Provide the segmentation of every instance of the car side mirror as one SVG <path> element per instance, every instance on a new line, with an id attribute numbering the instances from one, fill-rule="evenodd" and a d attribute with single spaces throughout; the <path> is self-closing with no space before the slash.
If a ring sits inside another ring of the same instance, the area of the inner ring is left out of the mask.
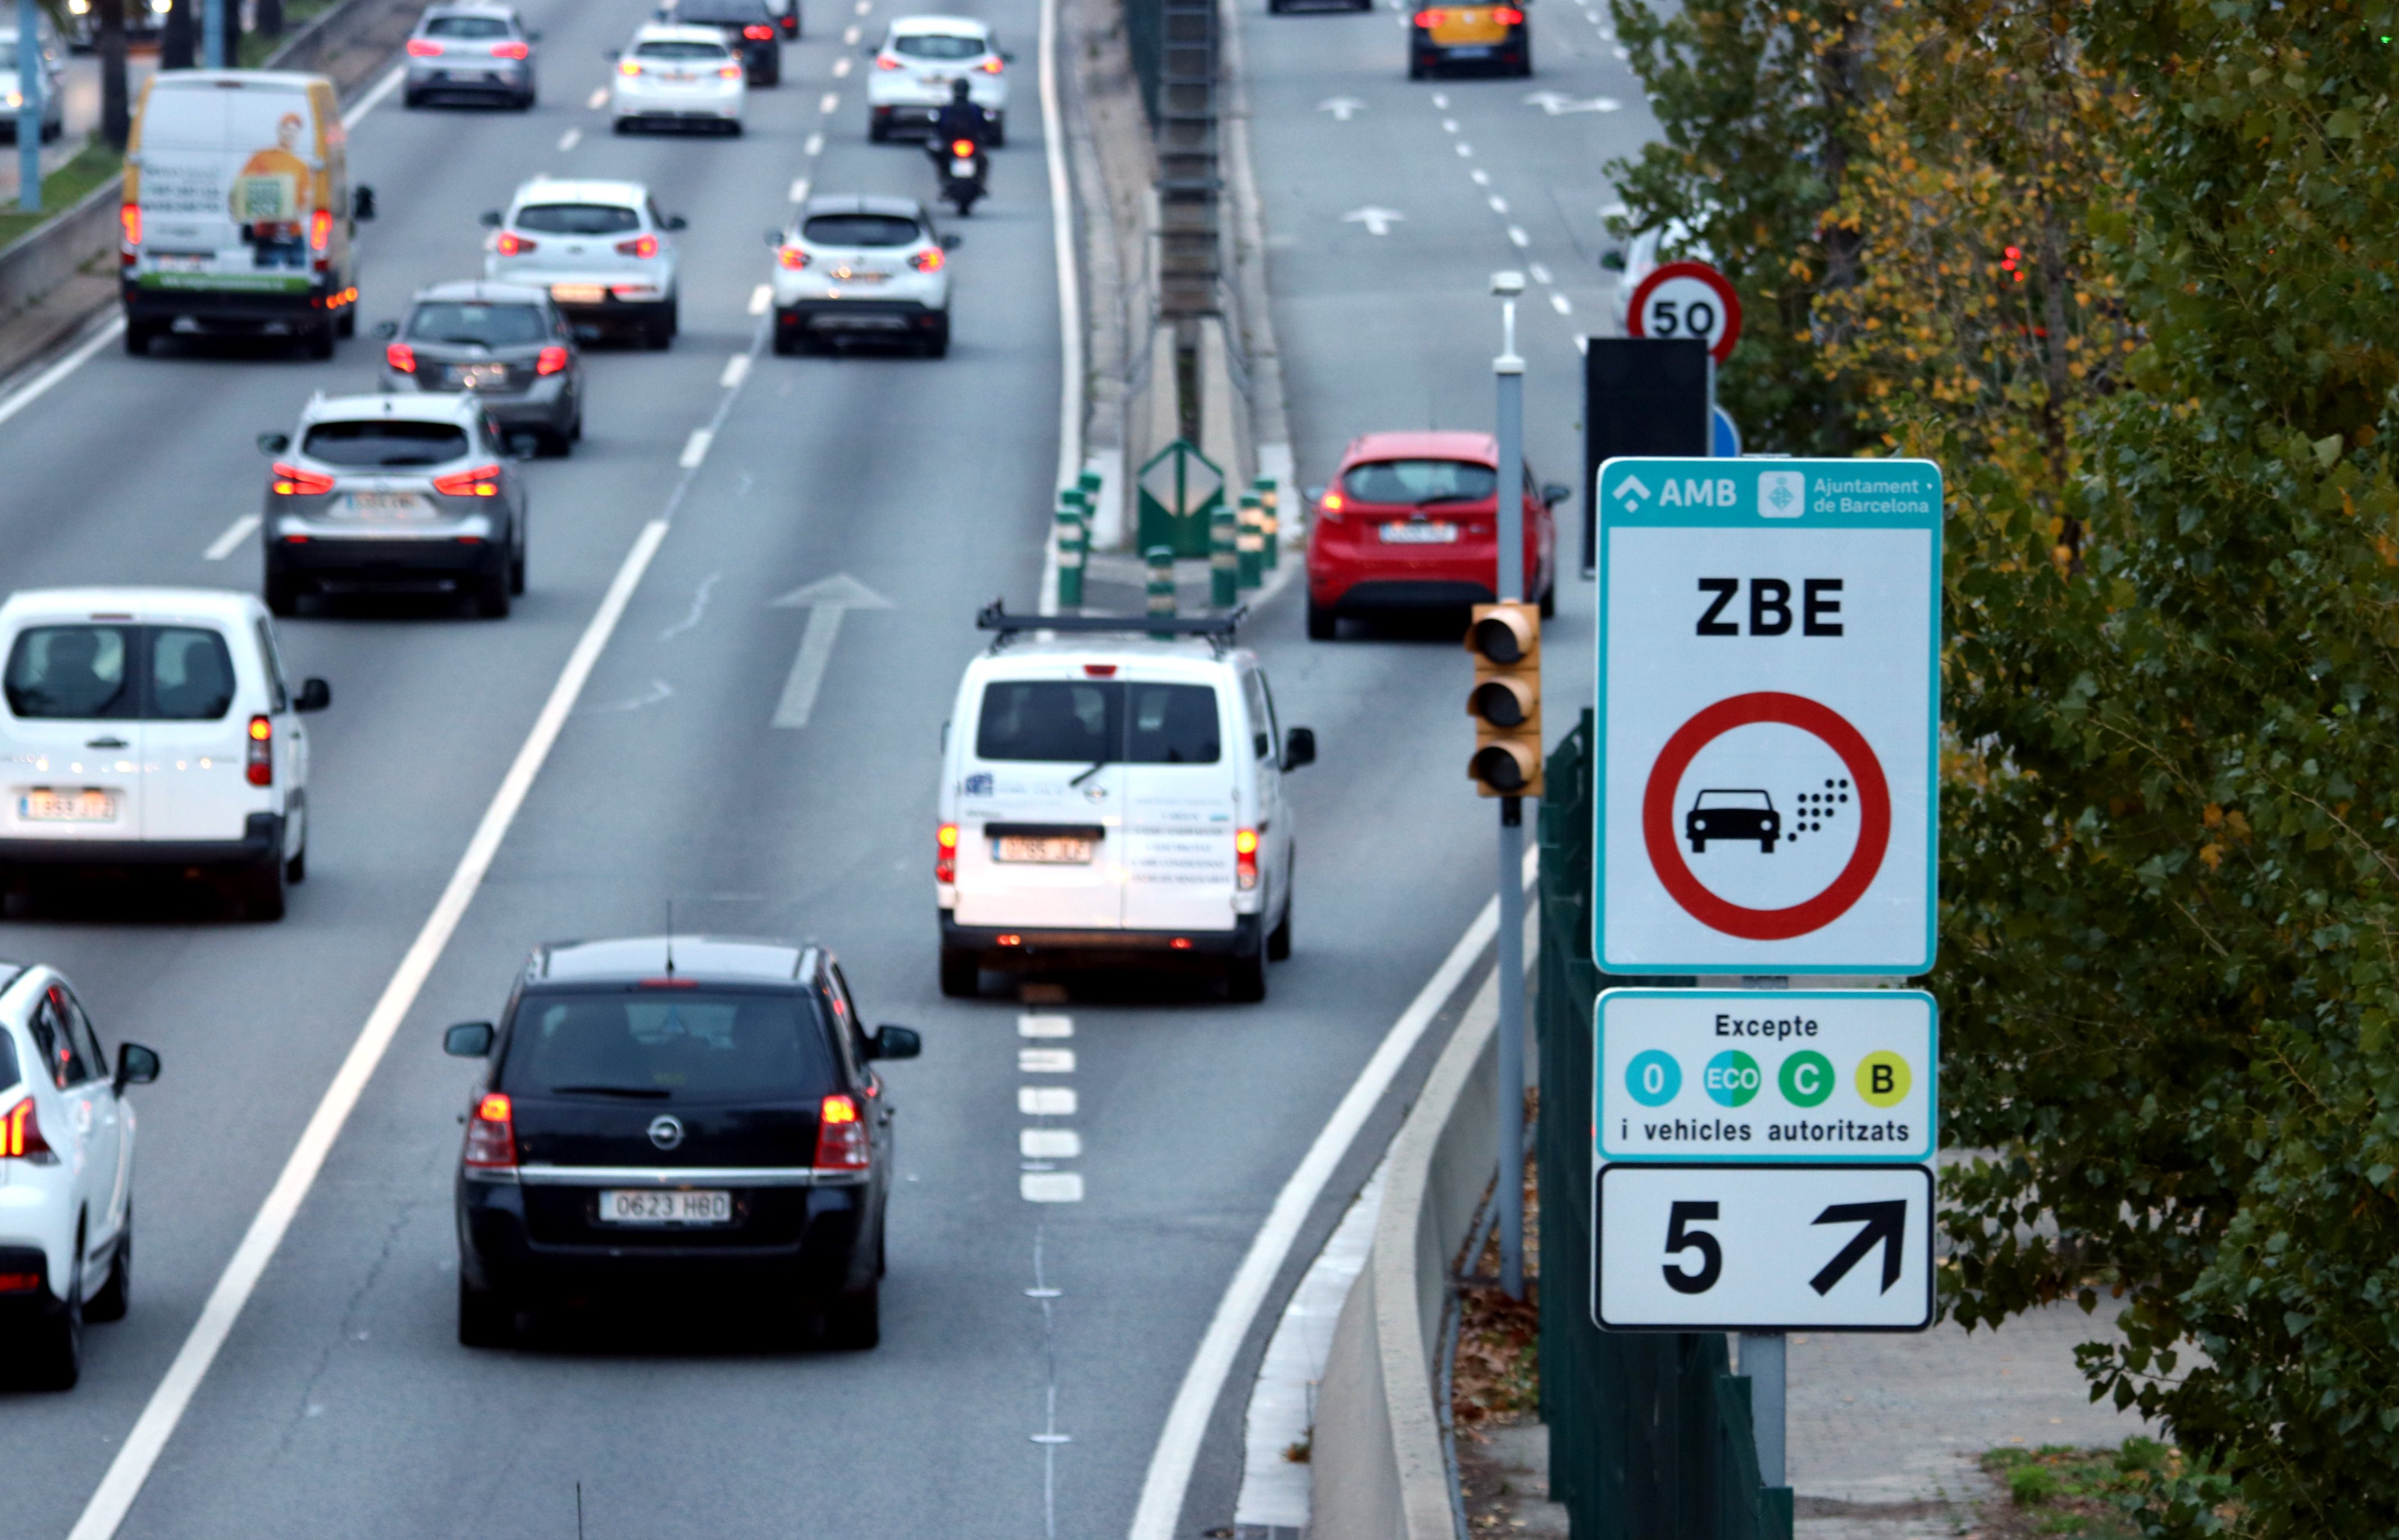
<path id="1" fill-rule="evenodd" d="M 1625 252 L 1620 249 L 1611 249 L 1601 255 L 1598 263 L 1603 270 L 1620 274 L 1625 271 L 1627 264 Z"/>
<path id="2" fill-rule="evenodd" d="M 939 241 L 940 248 L 945 251 L 956 250 L 962 244 L 962 236 L 954 233 L 942 235 Z"/>
<path id="3" fill-rule="evenodd" d="M 1551 483 L 1543 486 L 1541 490 L 1541 501 L 1546 507 L 1552 507 L 1571 496 L 1571 489 L 1564 484 Z"/>
<path id="4" fill-rule="evenodd" d="M 665 228 L 670 231 L 682 231 L 688 227 L 687 218 L 678 214 L 669 216 L 665 223 Z"/>
<path id="5" fill-rule="evenodd" d="M 392 320 L 386 320 L 376 324 L 372 334 L 378 339 L 387 341 L 397 337 L 399 330 L 399 322 Z"/>
<path id="6" fill-rule="evenodd" d="M 445 1030 L 443 1041 L 444 1052 L 450 1056 L 468 1058 L 483 1058 L 489 1055 L 495 1040 L 495 1029 L 492 1023 L 477 1021 L 454 1024 Z"/>
<path id="7" fill-rule="evenodd" d="M 375 194 L 372 186 L 360 185 L 353 189 L 351 216 L 354 221 L 368 222 L 374 220 L 377 213 Z"/>
<path id="8" fill-rule="evenodd" d="M 921 1036 L 916 1031 L 901 1026 L 886 1024 L 880 1027 L 868 1044 L 870 1059 L 882 1060 L 917 1058 L 921 1051 Z"/>
<path id="9" fill-rule="evenodd" d="M 290 435 L 278 432 L 259 433 L 255 441 L 262 453 L 272 455 L 287 452 L 291 445 Z"/>
<path id="10" fill-rule="evenodd" d="M 1321 485 L 1303 488 L 1303 498 L 1308 505 L 1321 504 L 1327 488 Z"/>
<path id="11" fill-rule="evenodd" d="M 326 709 L 332 704 L 332 695 L 329 683 L 321 677 L 310 677 L 304 680 L 294 704 L 294 709 L 304 714 Z"/>
<path id="12" fill-rule="evenodd" d="M 503 224 L 503 213 L 496 209 L 487 209 L 479 216 L 479 224 L 488 228 L 497 228 Z"/>
<path id="13" fill-rule="evenodd" d="M 113 1079 L 113 1088 L 120 1093 L 129 1085 L 152 1083 L 156 1079 L 160 1069 L 160 1060 L 156 1051 L 144 1046 L 129 1042 L 119 1046 L 117 1063 Z"/>
<path id="14" fill-rule="evenodd" d="M 1281 768 L 1287 772 L 1315 763 L 1317 756 L 1317 745 L 1312 730 L 1305 725 L 1287 728 L 1284 735 L 1284 751 Z"/>

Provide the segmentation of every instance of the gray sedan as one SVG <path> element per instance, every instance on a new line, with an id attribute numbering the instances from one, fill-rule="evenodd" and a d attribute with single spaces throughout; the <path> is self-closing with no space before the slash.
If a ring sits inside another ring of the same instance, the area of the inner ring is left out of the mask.
<path id="1" fill-rule="evenodd" d="M 427 7 L 406 44 L 405 105 L 413 109 L 435 99 L 495 101 L 522 110 L 531 109 L 537 97 L 535 54 L 539 34 L 527 31 L 514 10 L 498 5 L 440 4 Z"/>
<path id="2" fill-rule="evenodd" d="M 382 322 L 375 333 L 386 340 L 382 388 L 392 393 L 439 392 L 472 394 L 505 435 L 530 435 L 540 452 L 564 456 L 581 436 L 584 384 L 572 330 L 544 290 L 531 286 L 485 281 L 456 281 L 420 290 L 404 322 Z"/>

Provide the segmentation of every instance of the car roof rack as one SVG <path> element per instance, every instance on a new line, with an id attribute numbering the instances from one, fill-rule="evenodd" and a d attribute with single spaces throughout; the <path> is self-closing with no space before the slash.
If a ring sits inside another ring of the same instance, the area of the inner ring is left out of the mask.
<path id="1" fill-rule="evenodd" d="M 1202 615 L 1105 615 L 1090 614 L 1031 615 L 1008 614 L 1004 600 L 996 600 L 977 614 L 977 628 L 999 633 L 994 646 L 1003 646 L 1012 637 L 1025 632 L 1047 631 L 1063 634 L 1141 634 L 1205 638 L 1220 654 L 1229 647 L 1246 613 L 1246 605 L 1225 614 Z"/>

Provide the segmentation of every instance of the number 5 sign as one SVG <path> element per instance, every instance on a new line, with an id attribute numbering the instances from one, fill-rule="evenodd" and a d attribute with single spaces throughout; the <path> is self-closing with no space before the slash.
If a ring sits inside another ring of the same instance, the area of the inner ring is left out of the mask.
<path id="1" fill-rule="evenodd" d="M 1654 268 L 1635 288 L 1627 311 L 1627 330 L 1634 338 L 1698 338 L 1706 342 L 1716 363 L 1723 364 L 1733 350 L 1741 331 L 1742 309 L 1730 281 L 1714 268 L 1698 262 L 1678 261 Z"/>

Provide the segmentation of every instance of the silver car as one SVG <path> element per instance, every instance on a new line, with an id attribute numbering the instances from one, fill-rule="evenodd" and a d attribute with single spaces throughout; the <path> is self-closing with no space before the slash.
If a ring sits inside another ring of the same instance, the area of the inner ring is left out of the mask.
<path id="1" fill-rule="evenodd" d="M 564 456 L 582 434 L 583 378 L 572 329 L 541 288 L 465 280 L 420 290 L 404 322 L 384 322 L 375 331 L 386 342 L 382 387 L 389 393 L 462 392 L 474 395 L 500 430 L 511 436 L 530 435 L 542 452 Z"/>
<path id="2" fill-rule="evenodd" d="M 505 617 L 525 581 L 528 497 L 516 463 L 480 401 L 467 394 L 315 398 L 303 412 L 296 437 L 278 432 L 259 435 L 258 447 L 274 461 L 265 490 L 262 532 L 264 552 L 264 601 L 277 615 L 292 615 L 304 591 L 408 591 L 468 596 L 485 617 Z"/>
<path id="3" fill-rule="evenodd" d="M 406 44 L 405 105 L 413 109 L 435 99 L 498 101 L 521 111 L 533 108 L 537 97 L 535 54 L 539 34 L 527 30 L 513 9 L 495 5 L 442 4 L 427 8 Z"/>
<path id="4" fill-rule="evenodd" d="M 766 232 L 777 263 L 772 274 L 775 350 L 779 354 L 805 353 L 820 344 L 888 343 L 916 347 L 932 358 L 945 356 L 950 338 L 950 280 L 947 254 L 960 244 L 958 236 L 941 234 L 923 205 L 910 198 L 829 195 L 812 198 L 801 208 L 789 229 Z"/>

